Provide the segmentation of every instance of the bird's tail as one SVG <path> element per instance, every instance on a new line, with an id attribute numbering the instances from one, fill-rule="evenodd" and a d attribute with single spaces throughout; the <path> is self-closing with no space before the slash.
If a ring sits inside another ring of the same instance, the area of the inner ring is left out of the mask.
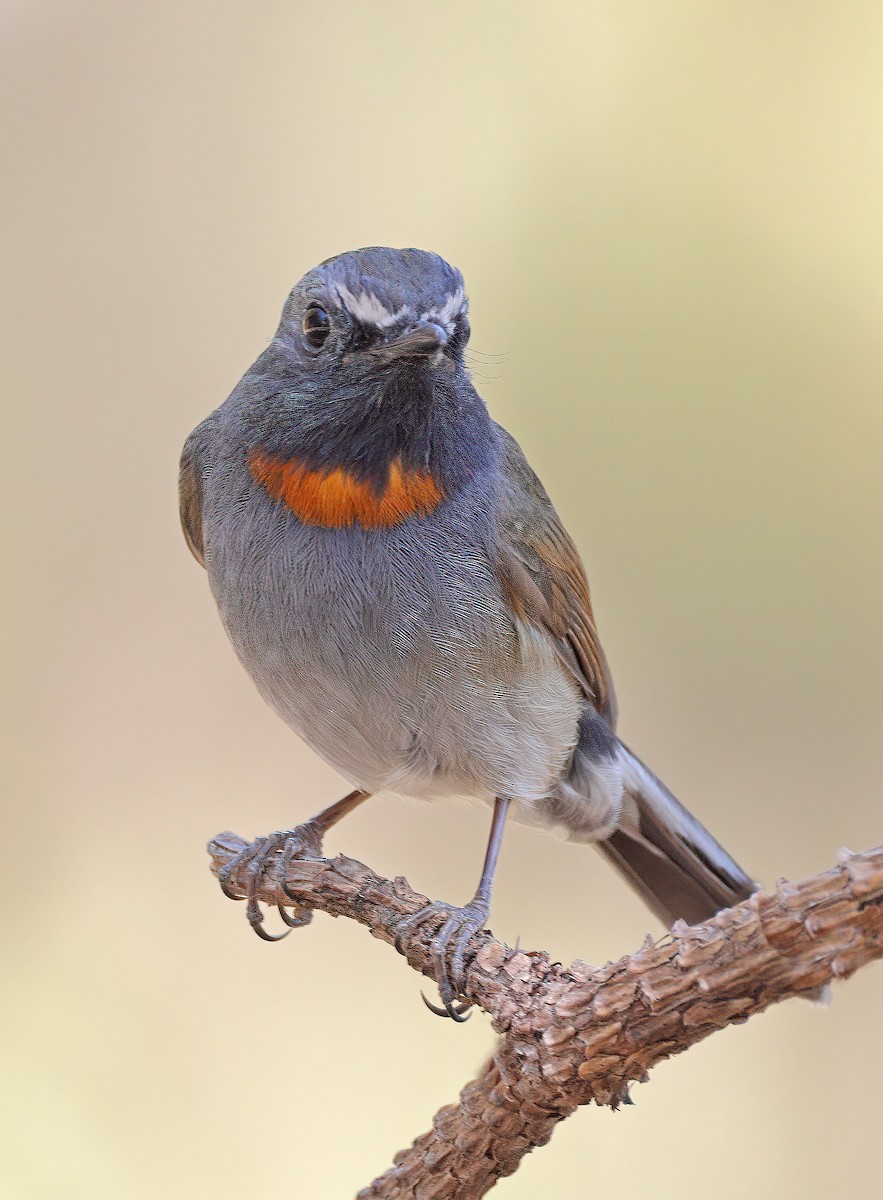
<path id="1" fill-rule="evenodd" d="M 668 928 L 679 918 L 692 925 L 704 921 L 720 910 L 733 906 L 751 895 L 759 886 L 643 763 L 623 744 L 621 761 L 624 795 L 622 816 L 616 830 L 597 846 Z"/>

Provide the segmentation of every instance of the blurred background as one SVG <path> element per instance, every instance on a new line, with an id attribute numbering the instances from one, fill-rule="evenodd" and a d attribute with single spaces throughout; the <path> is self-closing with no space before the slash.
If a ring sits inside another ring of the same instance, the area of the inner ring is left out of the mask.
<path id="1" fill-rule="evenodd" d="M 430 1017 L 419 1000 L 420 979 L 357 925 L 323 918 L 276 947 L 259 942 L 209 874 L 204 842 L 225 827 L 251 837 L 301 820 L 347 788 L 264 707 L 224 639 L 205 580 L 177 529 L 176 462 L 186 433 L 222 400 L 271 336 L 289 286 L 321 258 L 367 243 L 433 248 L 463 269 L 471 295 L 474 349 L 490 357 L 475 377 L 493 412 L 522 442 L 583 551 L 621 702 L 623 735 L 761 880 L 805 876 L 881 839 L 883 419 L 883 10 L 878 3 L 637 3 L 382 5 L 177 0 L 144 4 L 5 0 L 0 20 L 5 226 L 3 399 L 4 657 L 7 662 L 3 1050 L 0 1192 L 12 1198 L 348 1197 L 382 1170 L 481 1065 L 494 1040 L 481 1014 L 463 1028 Z M 581 1110 L 499 1190 L 501 1198 L 623 1193 L 667 1197 L 864 1194 L 879 1162 L 882 971 L 872 967 L 836 991 L 829 1012 L 791 1002 L 660 1067 L 624 1112 Z M 634 949 L 655 923 L 595 853 L 512 826 L 507 832 L 491 927 L 506 940 L 600 963 Z M 473 893 L 487 832 L 487 813 L 379 798 L 350 818 L 326 843 L 434 896 L 463 901 Z"/>

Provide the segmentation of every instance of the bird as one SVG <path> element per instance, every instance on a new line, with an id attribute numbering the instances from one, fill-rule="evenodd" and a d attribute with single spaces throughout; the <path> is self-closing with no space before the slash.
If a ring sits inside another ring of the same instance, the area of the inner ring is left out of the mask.
<path id="1" fill-rule="evenodd" d="M 257 894 L 272 861 L 282 882 L 293 858 L 319 854 L 326 831 L 379 792 L 426 800 L 466 796 L 488 804 L 493 817 L 476 896 L 463 907 L 437 900 L 400 922 L 396 946 L 429 921 L 441 1004 L 428 1007 L 457 1021 L 466 1020 L 465 969 L 470 940 L 488 921 L 493 880 L 507 817 L 599 849 L 665 925 L 698 923 L 750 896 L 759 886 L 617 734 L 617 704 L 579 552 L 515 438 L 493 419 L 474 386 L 465 355 L 471 329 L 462 273 L 433 252 L 372 246 L 331 257 L 303 276 L 287 297 L 275 335 L 229 396 L 186 440 L 180 462 L 180 514 L 186 542 L 203 567 L 233 649 L 265 700 L 306 743 L 352 785 L 352 792 L 306 821 L 252 842 L 220 872 L 220 884 L 230 898 L 245 899 L 249 924 L 266 941 L 287 935 L 267 932 Z M 310 917 L 288 896 L 276 905 L 287 926 L 303 925 Z"/>

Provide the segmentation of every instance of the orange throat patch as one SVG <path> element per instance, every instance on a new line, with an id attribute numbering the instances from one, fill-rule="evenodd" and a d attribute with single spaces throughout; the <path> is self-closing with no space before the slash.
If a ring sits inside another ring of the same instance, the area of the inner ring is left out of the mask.
<path id="1" fill-rule="evenodd" d="M 250 456 L 249 469 L 252 476 L 274 500 L 281 502 L 304 523 L 327 528 L 338 528 L 358 524 L 367 529 L 391 528 L 409 517 L 429 515 L 444 497 L 431 472 L 405 470 L 398 458 L 391 463 L 386 485 L 379 493 L 370 482 L 360 480 L 342 468 L 313 470 L 297 460 L 281 460 L 258 450 Z"/>

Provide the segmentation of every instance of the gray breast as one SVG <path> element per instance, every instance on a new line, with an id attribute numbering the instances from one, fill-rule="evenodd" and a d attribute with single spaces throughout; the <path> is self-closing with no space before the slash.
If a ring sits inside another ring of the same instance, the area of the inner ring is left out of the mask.
<path id="1" fill-rule="evenodd" d="M 544 637 L 516 623 L 505 605 L 487 548 L 489 521 L 486 499 L 466 491 L 434 512 L 388 530 L 326 529 L 305 526 L 251 483 L 243 471 L 216 472 L 209 481 L 204 512 L 208 575 L 224 624 L 238 655 L 266 700 L 319 754 L 356 785 L 370 791 L 389 790 L 420 797 L 438 794 L 509 795 L 529 803 L 545 796 L 566 765 L 575 740 L 579 701 Z"/>

